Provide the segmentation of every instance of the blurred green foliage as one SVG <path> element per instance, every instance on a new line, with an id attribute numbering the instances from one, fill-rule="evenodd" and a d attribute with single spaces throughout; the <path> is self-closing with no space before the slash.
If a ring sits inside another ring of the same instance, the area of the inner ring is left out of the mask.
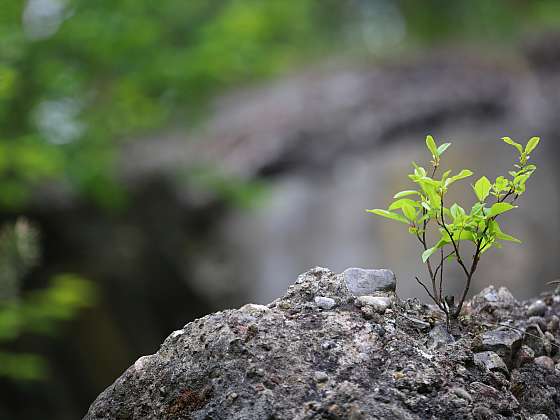
<path id="1" fill-rule="evenodd" d="M 114 182 L 115 168 L 111 166 L 117 143 L 167 124 L 191 125 L 203 115 L 208 98 L 215 92 L 238 83 L 273 74 L 287 68 L 305 53 L 317 50 L 328 29 L 319 3 L 310 1 L 211 0 L 199 1 L 170 0 L 155 2 L 143 0 L 103 1 L 13 0 L 3 4 L 0 16 L 0 205 L 18 208 L 25 204 L 31 189 L 51 179 L 61 180 L 76 191 L 96 198 L 103 204 L 119 204 L 119 192 Z"/>
<path id="2" fill-rule="evenodd" d="M 52 180 L 60 181 L 65 190 L 107 206 L 118 206 L 124 203 L 123 190 L 116 181 L 115 154 L 120 143 L 167 126 L 191 127 L 205 115 L 209 98 L 226 88 L 283 72 L 302 62 L 321 58 L 324 53 L 389 49 L 408 40 L 433 42 L 451 37 L 477 36 L 498 38 L 547 24 L 554 25 L 560 20 L 560 7 L 557 0 L 460 0 L 451 2 L 443 0 L 274 0 L 119 0 L 9 0 L 2 3 L 0 15 L 0 208 L 24 209 L 33 189 Z"/>
<path id="3" fill-rule="evenodd" d="M 72 319 L 78 310 L 93 303 L 95 292 L 91 283 L 73 274 L 65 274 L 54 276 L 48 286 L 22 294 L 22 281 L 38 262 L 40 255 L 38 232 L 30 223 L 20 218 L 16 223 L 5 225 L 0 234 L 0 375 L 19 380 L 41 379 L 46 375 L 47 367 L 43 359 L 38 355 L 7 350 L 24 334 L 55 335 L 60 322 Z"/>

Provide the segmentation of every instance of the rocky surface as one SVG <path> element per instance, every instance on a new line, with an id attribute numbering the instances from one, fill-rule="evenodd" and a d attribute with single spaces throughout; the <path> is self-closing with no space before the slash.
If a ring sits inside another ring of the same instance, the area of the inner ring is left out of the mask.
<path id="1" fill-rule="evenodd" d="M 558 419 L 560 415 L 560 363 L 558 320 L 560 296 L 552 294 L 542 296 L 538 311 L 533 310 L 536 301 L 519 302 L 505 289 L 486 288 L 467 304 L 463 315 L 449 333 L 443 328 L 440 313 L 414 300 L 401 301 L 390 286 L 359 297 L 348 289 L 348 274 L 336 274 L 325 268 L 316 268 L 299 276 L 284 296 L 266 306 L 249 304 L 238 309 L 215 313 L 192 322 L 169 336 L 156 354 L 142 357 L 96 399 L 84 419 L 377 419 Z M 361 286 L 373 288 L 379 277 L 364 275 Z"/>

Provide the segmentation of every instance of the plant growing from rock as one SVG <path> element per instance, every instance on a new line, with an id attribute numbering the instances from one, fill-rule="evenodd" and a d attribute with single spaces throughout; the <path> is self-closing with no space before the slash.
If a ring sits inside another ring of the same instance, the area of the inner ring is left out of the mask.
<path id="1" fill-rule="evenodd" d="M 414 172 L 407 176 L 417 185 L 417 189 L 398 192 L 394 197 L 395 201 L 386 209 L 375 209 L 367 211 L 407 225 L 409 233 L 417 238 L 422 247 L 422 261 L 426 264 L 431 284 L 426 284 L 416 277 L 417 282 L 421 285 L 440 310 L 444 312 L 448 327 L 450 320 L 458 318 L 471 285 L 472 280 L 482 255 L 492 247 L 501 248 L 501 241 L 521 242 L 517 239 L 503 232 L 500 227 L 497 220 L 501 215 L 516 208 L 515 202 L 525 191 L 526 182 L 536 169 L 535 165 L 529 163 L 530 155 L 538 145 L 540 138 L 532 137 L 524 147 L 507 136 L 501 139 L 515 148 L 519 155 L 513 170 L 509 171 L 507 176 L 498 176 L 493 183 L 484 175 L 472 185 L 477 200 L 468 212 L 456 202 L 446 208 L 450 188 L 455 182 L 471 177 L 474 173 L 466 168 L 454 175 L 448 170 L 442 174 L 440 180 L 435 177 L 441 165 L 441 157 L 451 144 L 446 142 L 438 147 L 432 136 L 428 135 L 426 139 L 426 145 L 432 156 L 431 167 L 429 171 L 413 162 Z M 456 303 L 454 296 L 444 295 L 444 266 L 447 261 L 456 261 L 465 277 L 464 287 Z M 435 226 L 438 239 L 430 243 L 427 234 L 431 226 Z M 472 256 L 466 256 L 465 242 L 472 244 Z"/>

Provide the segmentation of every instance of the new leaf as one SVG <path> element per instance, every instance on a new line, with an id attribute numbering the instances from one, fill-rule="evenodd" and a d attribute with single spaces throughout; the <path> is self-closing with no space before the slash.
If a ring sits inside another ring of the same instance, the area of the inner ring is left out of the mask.
<path id="1" fill-rule="evenodd" d="M 368 212 L 376 214 L 390 219 L 398 221 L 405 224 L 409 225 L 409 221 L 403 216 L 396 213 L 385 210 L 379 209 L 373 209 L 371 210 L 365 210 Z"/>
<path id="2" fill-rule="evenodd" d="M 479 201 L 480 202 L 484 202 L 485 200 L 488 196 L 492 187 L 492 185 L 490 181 L 489 181 L 487 177 L 483 176 L 475 183 L 474 187 L 473 187 L 476 195 Z"/>

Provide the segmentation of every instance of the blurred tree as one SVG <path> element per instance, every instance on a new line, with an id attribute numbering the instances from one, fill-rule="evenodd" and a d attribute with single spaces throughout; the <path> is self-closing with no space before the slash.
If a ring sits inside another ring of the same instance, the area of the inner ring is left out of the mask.
<path id="1" fill-rule="evenodd" d="M 8 347 L 25 333 L 50 335 L 56 332 L 57 324 L 61 321 L 71 319 L 80 308 L 91 305 L 94 297 L 93 286 L 87 281 L 75 275 L 65 274 L 55 276 L 48 287 L 21 295 L 22 280 L 39 261 L 40 255 L 38 232 L 30 223 L 20 218 L 16 223 L 4 226 L 0 234 L 0 376 L 24 380 L 40 379 L 45 376 L 47 367 L 43 359 L 38 354 L 9 351 Z"/>
<path id="2" fill-rule="evenodd" d="M 284 71 L 300 61 L 312 59 L 342 46 L 351 49 L 391 48 L 406 38 L 433 41 L 451 36 L 490 35 L 518 32 L 528 25 L 559 22 L 560 8 L 556 0 L 527 1 L 523 0 L 468 0 L 454 1 L 430 0 L 421 3 L 411 0 L 207 0 L 201 1 L 168 0 L 156 2 L 145 0 L 98 1 L 76 0 L 11 0 L 3 3 L 0 15 L 0 207 L 20 209 L 24 207 L 33 189 L 55 178 L 67 190 L 90 197 L 107 206 L 122 205 L 124 197 L 115 178 L 113 159 L 118 143 L 166 125 L 192 126 L 204 113 L 208 98 L 227 87 Z"/>
<path id="3" fill-rule="evenodd" d="M 0 205 L 21 208 L 29 197 L 31 189 L 53 179 L 63 181 L 67 187 L 97 199 L 103 204 L 118 205 L 122 197 L 116 184 L 111 160 L 118 142 L 166 124 L 191 125 L 203 114 L 206 102 L 211 94 L 233 84 L 273 74 L 293 64 L 298 57 L 317 48 L 327 32 L 320 5 L 311 1 L 290 0 L 265 2 L 257 0 L 235 1 L 212 0 L 198 1 L 171 0 L 155 2 L 145 0 L 119 1 L 14 0 L 2 5 L 0 24 Z"/>

